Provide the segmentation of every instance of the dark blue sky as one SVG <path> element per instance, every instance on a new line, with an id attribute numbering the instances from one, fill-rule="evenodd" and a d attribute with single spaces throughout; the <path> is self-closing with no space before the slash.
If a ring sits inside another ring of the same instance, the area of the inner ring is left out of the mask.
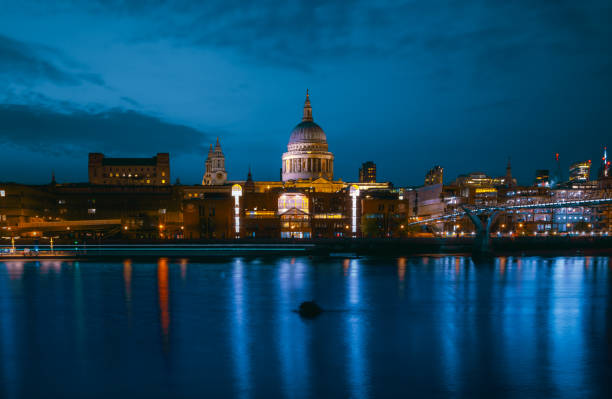
<path id="1" fill-rule="evenodd" d="M 207 145 L 220 136 L 230 179 L 244 179 L 251 164 L 255 179 L 278 179 L 281 158 L 293 126 L 300 121 L 306 87 L 310 89 L 314 117 L 327 133 L 330 149 L 335 155 L 335 177 L 355 181 L 360 163 L 371 159 L 378 164 L 379 178 L 400 185 L 419 185 L 428 169 L 438 163 L 445 168 L 446 182 L 460 174 L 476 170 L 503 176 L 508 155 L 512 157 L 513 169 L 520 183 L 531 184 L 536 168 L 554 168 L 554 153 L 559 151 L 565 170 L 570 162 L 599 158 L 604 144 L 610 144 L 612 119 L 612 1 L 519 0 L 327 1 L 74 0 L 0 1 L 0 181 L 47 183 L 54 168 L 59 181 L 87 181 L 87 152 L 126 156 L 150 156 L 157 152 L 171 152 L 173 180 L 179 176 L 184 184 L 201 182 Z"/>

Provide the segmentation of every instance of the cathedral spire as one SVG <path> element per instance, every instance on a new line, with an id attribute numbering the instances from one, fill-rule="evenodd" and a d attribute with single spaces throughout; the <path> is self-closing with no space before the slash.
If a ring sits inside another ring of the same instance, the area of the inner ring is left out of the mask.
<path id="1" fill-rule="evenodd" d="M 216 142 L 215 148 L 215 152 L 220 151 L 221 151 L 220 143 L 219 141 L 219 137 L 217 137 Z"/>
<path id="2" fill-rule="evenodd" d="M 303 116 L 302 120 L 303 122 L 307 121 L 312 122 L 313 120 L 312 114 L 312 110 L 309 98 L 309 90 L 307 89 L 306 95 L 306 99 L 304 105 Z"/>

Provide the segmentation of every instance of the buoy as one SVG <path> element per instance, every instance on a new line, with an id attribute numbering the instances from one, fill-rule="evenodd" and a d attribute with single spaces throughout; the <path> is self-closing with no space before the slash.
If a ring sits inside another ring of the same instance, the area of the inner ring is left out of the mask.
<path id="1" fill-rule="evenodd" d="M 298 312 L 302 317 L 309 318 L 313 318 L 317 316 L 324 311 L 323 310 L 318 304 L 317 304 L 313 301 L 306 301 L 301 303 Z"/>

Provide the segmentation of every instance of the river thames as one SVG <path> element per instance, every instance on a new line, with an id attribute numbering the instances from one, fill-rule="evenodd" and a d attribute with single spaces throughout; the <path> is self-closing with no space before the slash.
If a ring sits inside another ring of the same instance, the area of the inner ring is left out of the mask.
<path id="1" fill-rule="evenodd" d="M 226 258 L 208 262 L 160 259 L 152 262 L 122 262 L 0 261 L 0 397 L 122 398 L 205 397 L 266 398 L 275 397 L 315 398 L 332 397 L 474 397 L 569 398 L 610 397 L 612 386 L 612 260 L 608 257 L 497 257 L 489 264 L 475 265 L 468 256 L 426 256 L 405 258 L 311 259 L 306 257 Z M 315 299 L 326 311 L 315 319 L 303 319 L 294 311 L 302 301 Z"/>

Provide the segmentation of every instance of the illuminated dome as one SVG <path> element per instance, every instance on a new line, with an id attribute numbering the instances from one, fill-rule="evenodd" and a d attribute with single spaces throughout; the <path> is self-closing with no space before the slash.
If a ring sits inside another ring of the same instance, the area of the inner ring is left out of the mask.
<path id="1" fill-rule="evenodd" d="M 326 136 L 322 128 L 311 120 L 310 121 L 306 120 L 298 124 L 293 130 L 290 137 L 288 148 L 290 150 L 294 149 L 297 150 L 299 149 L 316 147 L 316 149 L 327 150 L 327 143 Z"/>
<path id="2" fill-rule="evenodd" d="M 322 128 L 313 121 L 312 110 L 310 103 L 308 90 L 307 92 L 302 121 L 292 130 L 288 146 L 288 151 L 282 155 L 282 181 L 306 179 L 316 179 L 321 177 L 331 181 L 333 178 L 333 154 L 328 151 L 328 146 L 326 136 Z"/>

